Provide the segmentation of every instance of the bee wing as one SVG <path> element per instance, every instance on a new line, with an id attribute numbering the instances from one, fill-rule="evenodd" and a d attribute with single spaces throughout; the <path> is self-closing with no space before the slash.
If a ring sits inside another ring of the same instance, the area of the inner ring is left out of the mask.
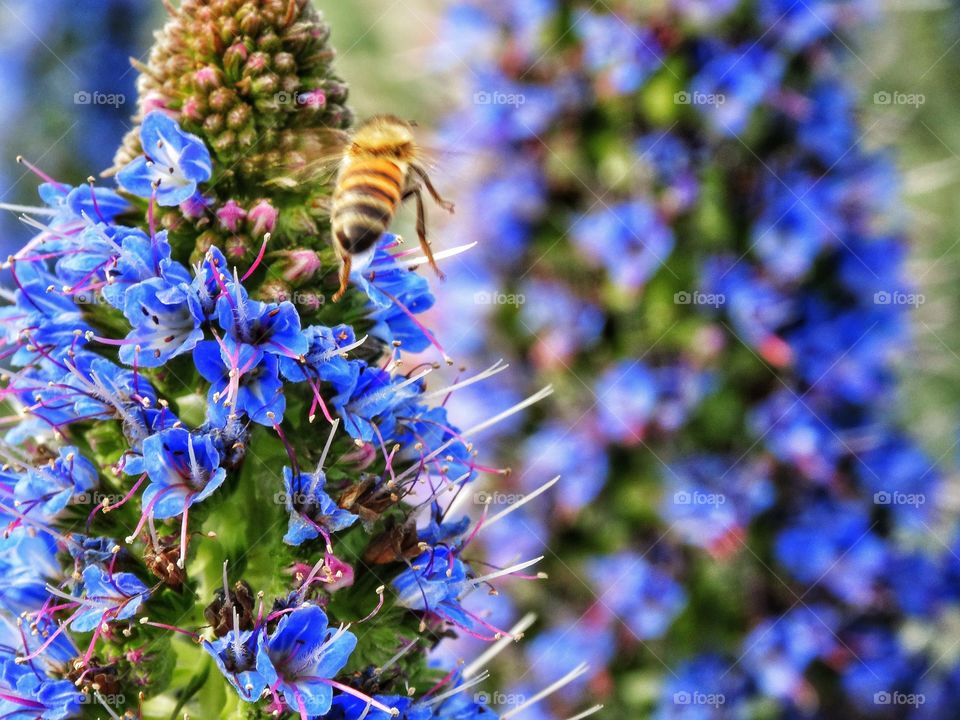
<path id="1" fill-rule="evenodd" d="M 350 142 L 350 134 L 345 131 L 328 128 L 322 128 L 302 135 L 299 146 L 296 150 L 286 153 L 283 160 L 282 172 L 277 174 L 268 184 L 285 188 L 292 188 L 304 183 L 327 182 L 337 170 L 342 160 L 344 153 Z"/>

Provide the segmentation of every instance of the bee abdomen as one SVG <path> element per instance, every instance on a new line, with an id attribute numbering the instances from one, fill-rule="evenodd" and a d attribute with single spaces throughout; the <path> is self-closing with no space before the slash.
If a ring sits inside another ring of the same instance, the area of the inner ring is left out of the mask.
<path id="1" fill-rule="evenodd" d="M 339 180 L 334 202 L 332 217 L 336 239 L 344 250 L 351 253 L 360 253 L 372 246 L 387 229 L 400 202 L 402 193 L 403 173 L 396 164 L 379 160 L 367 162 L 356 162 L 347 168 Z"/>

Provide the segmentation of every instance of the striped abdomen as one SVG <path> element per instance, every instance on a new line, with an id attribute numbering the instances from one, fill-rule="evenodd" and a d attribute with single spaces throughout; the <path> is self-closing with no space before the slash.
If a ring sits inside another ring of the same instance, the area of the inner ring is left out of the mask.
<path id="1" fill-rule="evenodd" d="M 392 160 L 374 157 L 349 160 L 341 169 L 334 194 L 331 219 L 334 237 L 341 250 L 350 254 L 359 254 L 372 247 L 387 229 L 400 203 L 405 182 L 406 170 Z"/>

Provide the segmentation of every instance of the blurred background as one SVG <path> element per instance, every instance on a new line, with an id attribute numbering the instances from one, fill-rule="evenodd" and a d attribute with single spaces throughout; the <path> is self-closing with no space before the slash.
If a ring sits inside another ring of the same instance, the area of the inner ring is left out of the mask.
<path id="1" fill-rule="evenodd" d="M 955 322 L 960 264 L 960 83 L 960 6 L 935 0 L 659 0 L 644 3 L 543 0 L 354 1 L 317 3 L 330 20 L 357 116 L 388 112 L 416 120 L 436 156 L 435 183 L 459 208 L 452 222 L 431 207 L 431 237 L 443 249 L 477 241 L 477 248 L 447 262 L 431 321 L 447 352 L 472 373 L 505 358 L 512 368 L 449 399 L 464 427 L 552 383 L 554 395 L 527 416 L 498 427 L 499 463 L 515 469 L 459 505 L 475 517 L 523 504 L 483 534 L 489 561 L 498 568 L 542 554 L 547 581 L 512 581 L 512 599 L 475 593 L 472 609 L 503 630 L 531 611 L 539 617 L 520 643 L 498 656 L 487 694 L 504 717 L 570 719 L 603 703 L 599 718 L 950 718 L 960 706 L 960 570 L 956 460 L 960 335 Z M 13 159 L 22 154 L 52 176 L 77 184 L 108 166 L 134 109 L 136 75 L 127 59 L 144 57 L 164 7 L 149 0 L 0 1 L 0 65 L 6 98 L 0 107 L 0 201 L 36 203 L 35 183 Z M 484 644 L 464 638 L 446 643 L 450 659 L 476 657 Z M 27 235 L 9 213 L 0 223 L 7 252 Z M 549 701 L 526 706 L 540 689 L 562 678 L 571 683 Z M 409 210 L 400 218 L 400 233 L 414 238 Z"/>

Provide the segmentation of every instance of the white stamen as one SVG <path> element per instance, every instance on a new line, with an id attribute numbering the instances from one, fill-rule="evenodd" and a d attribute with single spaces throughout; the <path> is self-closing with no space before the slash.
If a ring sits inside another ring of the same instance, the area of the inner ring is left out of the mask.
<path id="1" fill-rule="evenodd" d="M 488 574 L 471 580 L 473 584 L 478 585 L 488 581 L 494 579 L 515 573 L 525 569 L 541 561 L 545 556 L 539 556 L 537 558 L 522 562 L 517 564 Z"/>
<path id="2" fill-rule="evenodd" d="M 476 241 L 471 243 L 446 250 L 434 253 L 434 260 L 438 261 L 459 255 L 470 250 L 478 244 Z M 419 256 L 408 259 L 396 259 L 396 265 L 402 268 L 414 268 L 429 262 L 428 258 L 424 256 Z"/>
<path id="3" fill-rule="evenodd" d="M 487 528 L 523 506 L 548 490 L 560 480 L 559 475 L 545 483 L 531 493 L 524 496 L 519 500 L 511 504 L 485 521 L 481 529 Z"/>
<path id="4" fill-rule="evenodd" d="M 579 665 L 566 675 L 535 695 L 527 701 L 516 707 L 501 715 L 501 720 L 508 720 L 525 709 L 532 706 L 542 700 L 551 695 L 572 682 L 587 672 L 590 667 L 585 661 Z"/>
<path id="5" fill-rule="evenodd" d="M 481 683 L 486 681 L 489 677 L 489 672 L 485 671 L 476 677 L 437 695 L 424 704 L 429 707 L 437 704 L 449 698 Z"/>
<path id="6" fill-rule="evenodd" d="M 507 369 L 510 365 L 504 364 L 501 358 L 489 368 L 466 380 L 454 384 L 446 388 L 436 390 L 426 393 L 422 397 L 424 401 L 434 397 L 443 396 L 487 379 Z"/>
<path id="7" fill-rule="evenodd" d="M 508 634 L 496 641 L 462 671 L 462 677 L 469 678 L 495 658 L 505 649 L 519 639 L 523 633 L 535 623 L 537 616 L 533 613 L 528 613 L 522 618 L 510 629 Z"/>
<path id="8" fill-rule="evenodd" d="M 583 712 L 572 717 L 566 720 L 582 720 L 602 710 L 604 706 L 598 704 Z"/>

